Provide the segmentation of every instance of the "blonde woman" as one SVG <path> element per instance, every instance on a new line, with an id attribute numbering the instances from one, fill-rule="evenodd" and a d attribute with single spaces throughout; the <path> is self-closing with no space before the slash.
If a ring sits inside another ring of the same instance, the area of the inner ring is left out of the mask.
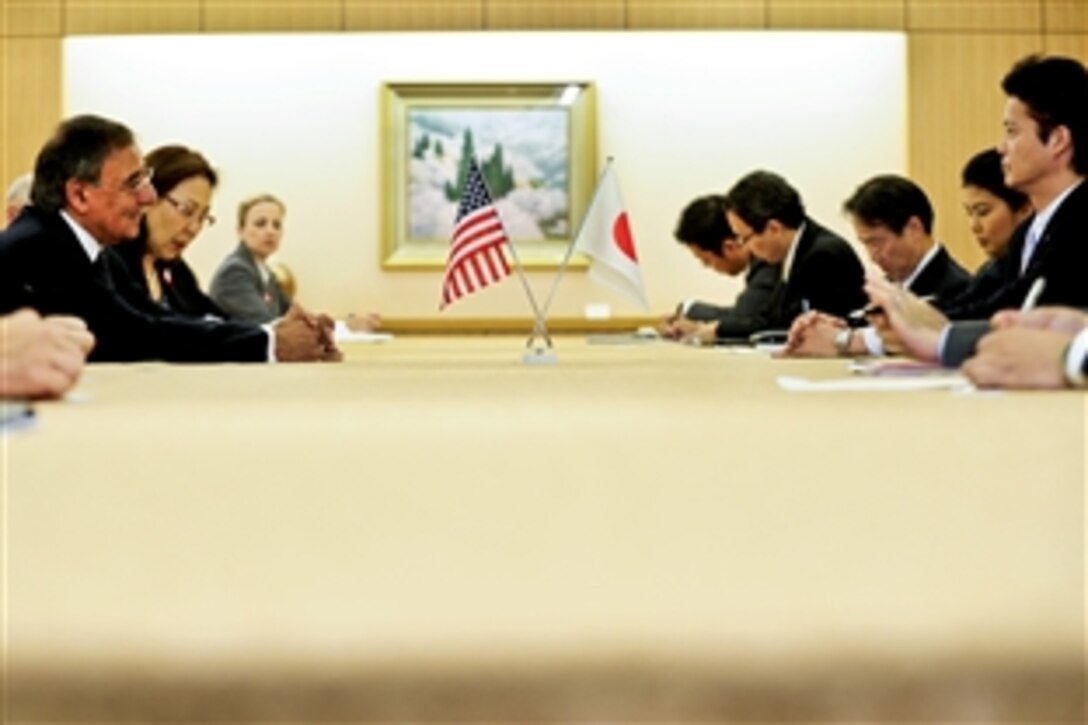
<path id="1" fill-rule="evenodd" d="M 231 318 L 266 323 L 284 315 L 290 307 L 292 300 L 283 290 L 269 266 L 268 260 L 278 249 L 282 238 L 285 209 L 283 202 L 270 194 L 262 194 L 241 202 L 238 211 L 238 231 L 240 242 L 237 248 L 227 256 L 216 271 L 210 287 L 210 296 Z"/>

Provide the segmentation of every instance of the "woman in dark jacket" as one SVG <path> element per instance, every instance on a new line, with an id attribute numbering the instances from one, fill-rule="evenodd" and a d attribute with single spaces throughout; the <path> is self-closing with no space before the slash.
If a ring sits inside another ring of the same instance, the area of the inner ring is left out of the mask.
<path id="1" fill-rule="evenodd" d="M 138 310 L 156 306 L 184 316 L 226 318 L 225 314 L 201 289 L 193 272 L 181 255 L 206 225 L 214 224 L 215 218 L 210 212 L 211 198 L 218 180 L 217 173 L 201 154 L 183 146 L 170 145 L 157 148 L 145 157 L 158 198 L 146 212 L 139 237 L 105 249 L 102 254 L 103 271 L 118 294 Z"/>

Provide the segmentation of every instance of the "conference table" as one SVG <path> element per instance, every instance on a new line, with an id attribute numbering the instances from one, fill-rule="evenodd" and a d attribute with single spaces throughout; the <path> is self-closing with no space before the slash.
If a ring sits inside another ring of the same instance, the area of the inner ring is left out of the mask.
<path id="1" fill-rule="evenodd" d="M 858 379 L 843 360 L 781 360 L 761 350 L 704 348 L 618 336 L 556 338 L 553 363 L 527 364 L 517 337 L 398 337 L 383 344 L 348 344 L 340 364 L 217 365 L 92 365 L 67 400 L 38 404 L 36 425 L 3 435 L 3 719 L 7 721 L 533 720 L 1082 721 L 1085 689 L 1085 395 L 977 391 L 958 384 L 921 390 L 834 390 L 832 383 Z M 780 378 L 811 380 L 815 390 L 785 389 Z"/>

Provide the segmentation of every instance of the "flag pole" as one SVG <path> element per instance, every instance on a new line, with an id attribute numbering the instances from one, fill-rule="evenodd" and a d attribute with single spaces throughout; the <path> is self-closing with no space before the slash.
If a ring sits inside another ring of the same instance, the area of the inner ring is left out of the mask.
<path id="1" fill-rule="evenodd" d="M 496 215 L 502 228 L 507 242 L 506 246 L 509 250 L 520 280 L 534 313 L 535 319 L 532 335 L 527 346 L 531 345 L 532 340 L 536 338 L 538 329 L 539 334 L 545 341 L 548 348 L 552 348 L 553 344 L 542 316 L 541 312 L 531 288 L 528 283 L 520 260 L 501 214 L 498 213 L 497 202 L 491 194 L 490 190 L 487 186 L 487 180 L 481 175 L 481 180 L 489 196 L 496 205 Z"/>
<path id="2" fill-rule="evenodd" d="M 518 275 L 533 310 L 535 318 L 533 331 L 526 346 L 531 346 L 532 341 L 538 336 L 543 338 L 548 348 L 552 348 L 553 344 L 544 321 L 541 310 L 529 285 L 519 258 L 512 240 L 506 230 L 505 223 L 499 214 L 498 216 L 502 225 L 508 241 L 507 245 L 515 264 Z"/>
<path id="3" fill-rule="evenodd" d="M 575 233 L 572 237 L 552 284 L 551 288 L 543 306 L 543 315 L 546 315 L 550 308 L 560 281 L 564 275 L 574 251 L 574 246 L 586 222 L 589 210 L 591 210 L 601 188 L 601 182 L 608 171 L 613 161 L 613 156 L 608 156 L 605 166 L 597 180 L 594 192 L 585 210 Z M 533 340 L 532 336 L 527 345 Z"/>

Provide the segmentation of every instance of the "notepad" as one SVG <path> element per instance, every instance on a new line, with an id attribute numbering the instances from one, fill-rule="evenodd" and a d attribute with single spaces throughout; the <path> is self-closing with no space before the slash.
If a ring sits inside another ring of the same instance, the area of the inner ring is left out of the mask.
<path id="1" fill-rule="evenodd" d="M 935 390 L 967 390 L 973 387 L 962 375 L 950 373 L 945 375 L 927 375 L 919 377 L 866 377 L 860 376 L 845 378 L 814 380 L 789 376 L 778 376 L 778 385 L 784 390 L 792 392 L 893 392 Z"/>
<path id="2" fill-rule="evenodd" d="M 345 322 L 337 320 L 334 325 L 334 340 L 338 343 L 364 343 L 371 344 L 388 342 L 394 339 L 394 334 L 386 332 L 354 331 L 348 328 Z"/>

